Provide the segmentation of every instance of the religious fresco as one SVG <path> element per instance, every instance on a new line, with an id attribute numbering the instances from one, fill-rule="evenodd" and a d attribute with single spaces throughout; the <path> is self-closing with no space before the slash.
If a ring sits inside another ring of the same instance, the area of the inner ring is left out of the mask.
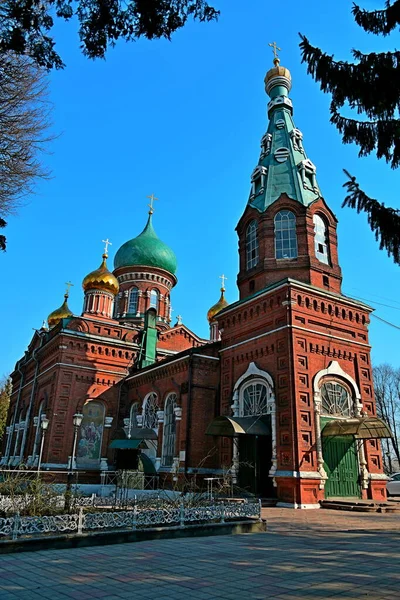
<path id="1" fill-rule="evenodd" d="M 98 465 L 101 457 L 101 449 L 104 424 L 104 408 L 103 404 L 94 401 L 90 401 L 83 407 L 83 418 L 80 430 L 80 435 L 77 450 L 77 464 L 86 466 Z"/>

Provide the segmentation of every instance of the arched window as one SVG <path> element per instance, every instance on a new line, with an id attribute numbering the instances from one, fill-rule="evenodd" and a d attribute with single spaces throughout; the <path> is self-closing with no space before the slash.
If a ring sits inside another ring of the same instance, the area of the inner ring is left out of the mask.
<path id="1" fill-rule="evenodd" d="M 315 214 L 313 217 L 315 235 L 314 239 L 315 249 L 315 255 L 318 260 L 323 263 L 329 264 L 329 257 L 328 253 L 326 225 L 324 221 L 319 214 Z"/>
<path id="2" fill-rule="evenodd" d="M 134 287 L 133 286 L 130 290 L 129 297 L 128 309 L 128 313 L 136 315 L 138 307 L 138 288 Z"/>
<path id="3" fill-rule="evenodd" d="M 296 218 L 293 212 L 286 210 L 282 210 L 277 213 L 274 220 L 275 226 L 275 255 L 276 259 L 293 259 L 298 257 L 296 226 Z"/>
<path id="4" fill-rule="evenodd" d="M 240 416 L 251 416 L 266 415 L 268 411 L 268 392 L 269 388 L 265 382 L 260 380 L 253 380 L 246 384 L 245 384 L 241 391 Z"/>
<path id="5" fill-rule="evenodd" d="M 154 289 L 152 289 L 150 293 L 150 308 L 154 308 L 158 313 L 159 294 L 158 290 Z"/>
<path id="6" fill-rule="evenodd" d="M 76 459 L 78 466 L 99 466 L 101 456 L 101 452 L 103 433 L 105 412 L 105 408 L 103 404 L 94 400 L 90 400 L 84 406 L 82 411 L 83 417 L 79 432 L 79 440 L 77 450 Z"/>
<path id="7" fill-rule="evenodd" d="M 323 415 L 335 417 L 348 417 L 352 416 L 352 402 L 349 391 L 346 387 L 335 381 L 328 381 L 321 386 L 321 396 L 322 400 L 321 413 Z"/>
<path id="8" fill-rule="evenodd" d="M 258 227 L 257 221 L 253 220 L 249 225 L 246 232 L 246 270 L 249 270 L 257 265 L 259 261 L 259 254 L 258 235 L 257 231 Z"/>
<path id="9" fill-rule="evenodd" d="M 157 395 L 154 393 L 150 393 L 144 401 L 143 414 L 143 428 L 147 428 L 158 429 L 158 420 L 157 413 L 159 409 L 157 401 Z"/>
<path id="10" fill-rule="evenodd" d="M 176 435 L 176 422 L 175 411 L 177 396 L 173 393 L 169 394 L 165 402 L 164 413 L 163 447 L 162 452 L 162 462 L 163 466 L 170 467 L 173 465 L 173 460 L 175 455 Z"/>

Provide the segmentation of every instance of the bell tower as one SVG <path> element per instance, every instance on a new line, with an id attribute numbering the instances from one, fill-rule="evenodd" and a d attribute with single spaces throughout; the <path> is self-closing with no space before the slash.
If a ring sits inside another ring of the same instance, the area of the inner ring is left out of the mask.
<path id="1" fill-rule="evenodd" d="M 274 67 L 268 71 L 265 80 L 265 89 L 270 99 L 266 108 L 269 121 L 267 130 L 261 139 L 261 147 L 258 162 L 251 175 L 251 187 L 247 205 L 238 225 L 240 268 L 237 281 L 241 300 L 283 279 L 290 278 L 338 293 L 341 291 L 341 270 L 338 263 L 336 230 L 337 220 L 323 199 L 316 177 L 316 166 L 307 156 L 303 143 L 303 134 L 295 125 L 293 119 L 293 105 L 289 95 L 292 86 L 290 70 L 281 66 L 275 50 Z"/>

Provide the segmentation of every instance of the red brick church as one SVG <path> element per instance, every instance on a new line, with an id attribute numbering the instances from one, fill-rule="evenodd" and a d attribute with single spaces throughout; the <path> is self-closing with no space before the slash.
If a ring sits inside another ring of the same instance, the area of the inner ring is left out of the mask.
<path id="1" fill-rule="evenodd" d="M 293 121 L 290 72 L 275 59 L 275 66 L 266 74 L 265 85 L 268 96 L 268 131 L 262 136 L 259 160 L 251 176 L 250 196 L 237 228 L 239 243 L 238 301 L 228 305 L 222 287 L 220 300 L 209 310 L 210 340 L 201 339 L 179 321 L 171 323 L 170 295 L 177 282 L 175 253 L 154 233 L 152 208 L 144 231 L 121 246 L 115 255 L 113 273 L 107 268 L 107 245 L 100 267 L 85 277 L 82 315 L 73 315 L 68 306 L 68 291 L 62 306 L 49 315 L 48 326 L 36 331 L 23 357 L 18 361 L 12 376 L 13 390 L 1 465 L 12 469 L 23 464 L 32 469 L 38 466 L 43 420 L 49 421 L 41 459 L 41 469 L 75 469 L 90 473 L 111 470 L 141 468 L 167 478 L 197 474 L 214 478 L 229 470 L 236 485 L 260 496 L 276 497 L 282 506 L 313 508 L 324 498 L 345 497 L 384 499 L 386 486 L 379 438 L 388 434 L 383 423 L 376 417 L 368 336 L 370 307 L 343 295 L 337 249 L 337 220 L 322 197 L 316 177 L 316 167 L 306 155 L 302 134 Z M 74 415 L 78 415 L 81 422 L 74 447 Z"/>

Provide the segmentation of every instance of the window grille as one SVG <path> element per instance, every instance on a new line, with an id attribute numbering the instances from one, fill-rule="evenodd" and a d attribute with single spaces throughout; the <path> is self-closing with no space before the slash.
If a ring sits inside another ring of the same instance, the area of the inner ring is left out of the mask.
<path id="1" fill-rule="evenodd" d="M 176 419 L 174 410 L 176 406 L 176 402 L 177 398 L 176 394 L 170 394 L 167 398 L 165 403 L 164 414 L 163 448 L 162 461 L 163 466 L 172 467 L 175 454 L 176 436 Z"/>
<path id="2" fill-rule="evenodd" d="M 321 412 L 324 415 L 339 417 L 347 417 L 351 416 L 351 399 L 348 390 L 342 385 L 336 382 L 330 381 L 332 382 L 327 382 L 322 385 L 321 390 L 322 403 Z"/>
<path id="3" fill-rule="evenodd" d="M 293 212 L 286 210 L 282 210 L 277 213 L 274 220 L 275 224 L 275 253 L 276 259 L 293 259 L 298 257 L 296 226 L 296 218 Z"/>
<path id="4" fill-rule="evenodd" d="M 143 421 L 143 427 L 147 428 L 158 429 L 158 421 L 157 412 L 159 409 L 157 402 L 157 396 L 155 393 L 151 393 L 145 400 L 144 408 Z"/>
<path id="5" fill-rule="evenodd" d="M 242 389 L 241 416 L 253 416 L 264 415 L 268 413 L 268 388 L 266 384 L 258 381 L 249 383 Z"/>

